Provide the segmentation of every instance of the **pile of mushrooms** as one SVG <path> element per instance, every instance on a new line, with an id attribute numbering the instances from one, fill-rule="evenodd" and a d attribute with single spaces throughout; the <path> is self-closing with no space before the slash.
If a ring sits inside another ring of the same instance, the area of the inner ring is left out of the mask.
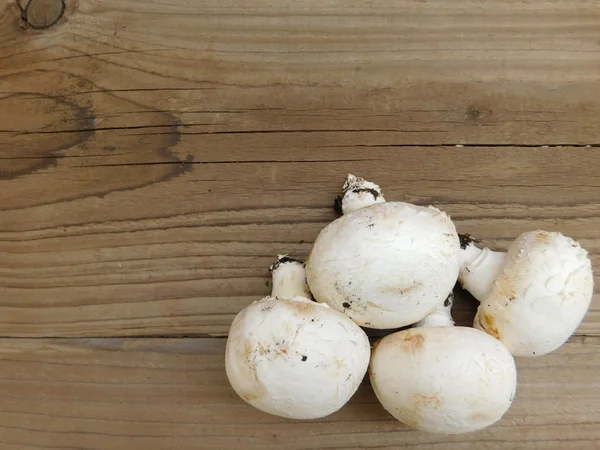
<path id="1" fill-rule="evenodd" d="M 517 373 L 514 356 L 540 356 L 555 350 L 567 341 L 583 319 L 591 303 L 593 288 L 592 266 L 587 253 L 576 241 L 559 233 L 536 230 L 521 234 L 504 253 L 482 248 L 468 235 L 459 235 L 449 216 L 433 206 L 426 207 L 400 202 L 386 202 L 379 185 L 349 174 L 335 205 L 341 216 L 322 230 L 315 241 L 305 263 L 282 255 L 271 268 L 273 280 L 272 295 L 250 304 L 237 315 L 231 326 L 226 348 L 226 374 L 234 390 L 246 402 L 267 413 L 295 419 L 312 419 L 326 416 L 342 408 L 356 392 L 368 369 L 370 382 L 380 403 L 394 418 L 415 429 L 434 433 L 457 434 L 482 429 L 498 421 L 509 409 L 516 391 Z M 454 326 L 451 311 L 456 280 L 480 302 L 472 327 Z M 371 347 L 366 333 L 361 327 L 384 330 L 403 328 L 384 337 Z"/>

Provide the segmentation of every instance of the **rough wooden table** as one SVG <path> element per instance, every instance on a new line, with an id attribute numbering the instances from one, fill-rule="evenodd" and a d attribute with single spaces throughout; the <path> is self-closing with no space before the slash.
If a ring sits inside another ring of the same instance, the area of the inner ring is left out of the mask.
<path id="1" fill-rule="evenodd" d="M 460 231 L 474 234 L 488 245 L 503 249 L 518 233 L 537 228 L 560 230 L 579 240 L 600 264 L 600 3 L 596 0 L 369 0 L 172 0 L 168 2 L 133 0 L 3 0 L 0 4 L 0 448 L 4 450 L 48 449 L 124 450 L 137 449 L 451 449 L 600 449 L 600 300 L 597 296 L 576 335 L 560 350 L 543 358 L 519 359 L 519 389 L 512 409 L 498 424 L 486 430 L 462 436 L 442 437 L 412 431 L 390 419 L 365 383 L 347 407 L 323 421 L 297 422 L 268 416 L 244 404 L 228 386 L 223 367 L 224 339 L 233 316 L 248 303 L 268 293 L 268 266 L 280 251 L 304 256 L 320 229 L 335 217 L 331 202 L 349 170 L 380 182 L 389 199 L 436 205 L 452 215 Z M 477 305 L 464 294 L 455 311 L 459 322 L 468 325 Z"/>

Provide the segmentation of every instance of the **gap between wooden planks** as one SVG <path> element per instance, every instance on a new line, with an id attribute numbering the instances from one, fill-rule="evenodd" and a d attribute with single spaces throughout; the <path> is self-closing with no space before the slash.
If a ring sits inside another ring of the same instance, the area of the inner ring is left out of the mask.
<path id="1" fill-rule="evenodd" d="M 540 358 L 519 358 L 519 387 L 511 410 L 497 425 L 479 432 L 453 437 L 432 435 L 410 430 L 387 414 L 378 403 L 369 385 L 363 385 L 347 406 L 328 418 L 312 421 L 292 421 L 264 414 L 247 405 L 232 392 L 224 372 L 224 339 L 7 339 L 0 340 L 0 397 L 0 446 L 4 449 L 68 449 L 129 450 L 135 448 L 150 450 L 178 448 L 211 450 L 252 449 L 380 449 L 416 448 L 426 450 L 532 449 L 579 450 L 597 449 L 600 438 L 600 338 L 576 337 L 556 352 Z"/>

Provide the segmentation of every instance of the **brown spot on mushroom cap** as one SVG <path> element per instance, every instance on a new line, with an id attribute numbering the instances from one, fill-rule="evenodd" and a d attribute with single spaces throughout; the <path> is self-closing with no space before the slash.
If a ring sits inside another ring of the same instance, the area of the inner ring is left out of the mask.
<path id="1" fill-rule="evenodd" d="M 339 358 L 334 358 L 333 363 L 334 363 L 336 376 L 339 376 L 340 372 L 345 368 L 345 361 Z"/>
<path id="2" fill-rule="evenodd" d="M 284 357 L 288 355 L 288 351 L 289 347 L 285 342 L 277 342 L 276 344 L 268 345 L 263 345 L 262 343 L 258 343 L 256 349 L 256 353 L 261 356 L 265 356 L 270 359 L 278 357 Z M 248 343 L 246 343 L 244 354 L 247 360 L 250 361 L 250 357 L 252 356 L 252 349 Z"/>
<path id="3" fill-rule="evenodd" d="M 309 310 L 311 310 L 315 306 L 313 303 L 301 301 L 294 301 L 293 304 L 296 310 L 303 312 Z"/>
<path id="4" fill-rule="evenodd" d="M 552 242 L 554 236 L 550 233 L 545 231 L 538 231 L 535 236 L 535 240 L 544 243 L 548 243 Z"/>
<path id="5" fill-rule="evenodd" d="M 415 353 L 419 351 L 424 347 L 424 343 L 425 339 L 422 333 L 411 330 L 405 330 L 405 331 L 398 333 L 398 337 L 397 342 L 403 350 L 409 353 Z"/>
<path id="6" fill-rule="evenodd" d="M 424 284 L 419 282 L 407 287 L 406 286 L 402 287 L 388 286 L 381 289 L 381 294 L 389 294 L 401 296 L 407 295 L 407 294 L 423 285 Z"/>
<path id="7" fill-rule="evenodd" d="M 518 283 L 519 280 L 514 278 L 507 275 L 501 274 L 498 278 L 494 283 L 492 290 L 495 298 L 502 298 L 506 299 L 510 301 L 514 301 L 517 297 L 516 292 L 516 288 L 515 283 Z"/>
<path id="8" fill-rule="evenodd" d="M 244 349 L 244 358 L 247 359 L 249 358 L 252 353 L 252 347 L 250 343 L 249 342 L 245 342 Z"/>
<path id="9" fill-rule="evenodd" d="M 240 397 L 249 402 L 256 400 L 268 393 L 267 390 L 263 383 L 259 380 L 256 355 L 260 351 L 257 347 L 256 353 L 252 347 L 251 342 L 246 341 L 244 344 L 244 355 L 245 359 L 239 363 L 238 367 L 241 377 L 246 380 L 244 391 L 239 392 Z M 264 352 L 268 350 L 263 347 Z"/>
<path id="10" fill-rule="evenodd" d="M 480 324 L 485 331 L 497 339 L 499 340 L 503 339 L 497 327 L 495 317 L 488 313 L 484 313 L 481 317 Z"/>
<path id="11" fill-rule="evenodd" d="M 422 409 L 425 407 L 430 407 L 439 408 L 441 401 L 437 394 L 431 395 L 429 396 L 417 393 L 414 393 L 412 399 L 415 409 Z"/>
<path id="12" fill-rule="evenodd" d="M 248 402 L 251 402 L 260 398 L 260 396 L 258 395 L 246 392 L 241 392 L 240 395 L 241 398 Z"/>
<path id="13" fill-rule="evenodd" d="M 270 352 L 270 347 L 265 347 L 262 343 L 258 343 L 258 352 L 263 356 Z"/>
<path id="14" fill-rule="evenodd" d="M 314 302 L 310 301 L 301 301 L 291 300 L 289 301 L 284 301 L 287 307 L 291 309 L 293 314 L 297 317 L 308 317 L 312 318 L 318 310 L 314 309 L 323 307 Z"/>

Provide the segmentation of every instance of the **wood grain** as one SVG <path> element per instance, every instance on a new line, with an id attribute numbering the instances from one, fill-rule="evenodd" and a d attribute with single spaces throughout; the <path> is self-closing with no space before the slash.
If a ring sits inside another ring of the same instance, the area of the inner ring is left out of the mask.
<path id="1" fill-rule="evenodd" d="M 305 152 L 305 160 L 286 161 L 291 155 L 272 153 L 269 162 L 187 163 L 185 170 L 170 164 L 87 167 L 82 158 L 61 158 L 59 166 L 1 182 L 2 205 L 11 205 L 0 214 L 1 336 L 100 336 L 226 333 L 233 316 L 246 304 L 270 292 L 268 267 L 277 253 L 289 252 L 303 258 L 320 229 L 335 217 L 331 204 L 347 171 L 357 171 L 382 183 L 388 199 L 436 205 L 451 213 L 460 231 L 470 232 L 495 248 L 505 248 L 518 233 L 537 228 L 562 231 L 580 240 L 591 253 L 594 265 L 600 261 L 600 189 L 595 185 L 600 161 L 594 149 L 524 149 L 470 148 L 455 149 L 385 148 L 371 150 L 363 162 L 343 161 L 346 150 L 331 150 L 329 155 L 335 162 L 309 162 L 308 158 L 318 158 L 318 150 Z M 597 297 L 579 333 L 600 335 L 600 301 Z M 457 304 L 458 321 L 465 324 L 474 313 L 475 303 Z M 123 156 L 96 157 L 110 164 Z M 358 157 L 365 151 L 355 148 L 348 150 Z M 240 161 L 254 155 L 239 153 Z M 158 181 L 151 181 L 153 170 Z"/>
<path id="2" fill-rule="evenodd" d="M 485 2 L 471 0 L 375 1 L 362 4 L 348 1 L 183 1 L 69 1 L 57 23 L 38 31 L 22 10 L 40 6 L 35 20 L 46 22 L 46 6 L 61 3 L 38 0 L 34 3 L 4 1 L 0 10 L 0 336 L 35 337 L 90 337 L 170 335 L 224 335 L 234 315 L 245 305 L 269 292 L 267 267 L 278 252 L 290 252 L 303 257 L 321 228 L 335 217 L 330 205 L 347 171 L 352 171 L 381 183 L 389 199 L 436 205 L 451 213 L 461 231 L 470 232 L 496 248 L 505 248 L 518 233 L 535 228 L 562 231 L 580 240 L 598 264 L 600 251 L 600 186 L 598 182 L 600 134 L 600 4 L 591 0 L 560 0 Z M 600 301 L 597 296 L 579 334 L 600 335 Z M 456 307 L 459 323 L 468 323 L 476 306 L 467 298 Z"/>
<path id="3" fill-rule="evenodd" d="M 56 25 L 44 31 L 31 30 L 14 2 L 6 0 L 0 24 L 0 74 L 4 96 L 17 90 L 20 99 L 40 110 L 54 98 L 88 111 L 86 130 L 101 128 L 143 129 L 154 135 L 166 132 L 170 126 L 179 125 L 184 148 L 195 147 L 203 135 L 209 147 L 214 139 L 243 146 L 243 137 L 234 133 L 258 133 L 251 140 L 282 137 L 284 133 L 306 131 L 320 134 L 325 142 L 348 142 L 393 145 L 475 144 L 486 145 L 600 144 L 600 108 L 595 93 L 600 92 L 600 7 L 595 0 L 558 0 L 487 2 L 472 0 L 375 1 L 358 4 L 352 1 L 237 0 L 192 2 L 181 0 L 162 2 L 133 0 L 69 1 L 66 12 Z M 45 124 L 45 131 L 83 129 L 79 124 Z M 158 124 L 151 120 L 160 110 L 164 120 Z"/>
<path id="4" fill-rule="evenodd" d="M 410 431 L 383 411 L 366 383 L 345 409 L 322 421 L 294 422 L 260 413 L 238 399 L 228 385 L 223 368 L 224 339 L 202 337 L 226 335 L 231 320 L 245 305 L 269 292 L 268 266 L 278 252 L 304 257 L 321 228 L 336 217 L 331 203 L 348 171 L 379 181 L 388 199 L 436 205 L 451 214 L 461 232 L 470 232 L 492 247 L 503 250 L 521 232 L 537 228 L 562 231 L 581 241 L 597 267 L 600 259 L 600 4 L 594 0 L 455 0 L 318 0 L 169 0 L 0 0 L 0 337 L 0 446 L 2 450 L 261 449 L 583 450 L 600 448 L 600 294 L 573 339 L 552 355 L 519 361 L 519 388 L 510 413 L 493 428 L 465 436 L 441 437 Z M 471 297 L 459 292 L 455 315 L 459 324 L 469 324 L 477 305 Z M 155 335 L 198 337 L 156 339 Z"/>
<path id="5" fill-rule="evenodd" d="M 575 338 L 557 352 L 538 359 L 519 359 L 519 386 L 515 400 L 507 415 L 497 424 L 483 431 L 454 437 L 432 435 L 410 430 L 387 414 L 378 403 L 370 387 L 365 383 L 347 406 L 327 419 L 308 421 L 292 421 L 262 413 L 245 404 L 229 387 L 224 371 L 223 353 L 225 341 L 221 339 L 184 339 L 0 340 L 1 395 L 0 410 L 0 439 L 3 450 L 31 449 L 128 450 L 134 448 L 224 450 L 242 448 L 247 449 L 380 449 L 416 448 L 426 450 L 532 449 L 581 450 L 596 449 L 600 435 L 600 387 L 597 374 L 600 370 L 600 340 L 596 338 Z"/>

